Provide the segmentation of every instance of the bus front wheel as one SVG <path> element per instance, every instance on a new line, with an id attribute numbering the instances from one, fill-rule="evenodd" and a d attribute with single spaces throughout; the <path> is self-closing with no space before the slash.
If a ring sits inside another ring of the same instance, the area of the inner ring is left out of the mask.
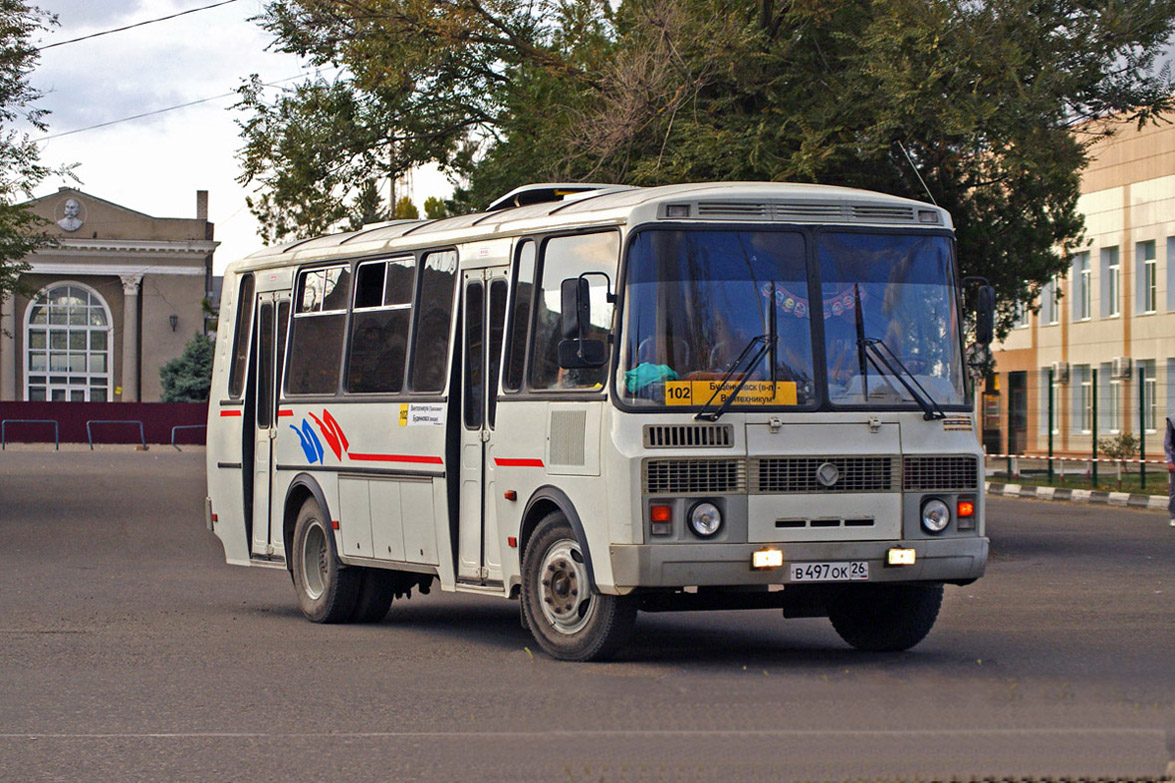
<path id="1" fill-rule="evenodd" d="M 309 499 L 303 504 L 296 521 L 293 539 L 293 556 L 292 565 L 293 579 L 300 609 L 307 618 L 316 623 L 339 623 L 351 620 L 357 603 L 361 576 L 358 570 L 345 567 L 340 563 L 335 545 L 333 532 L 315 500 Z"/>
<path id="2" fill-rule="evenodd" d="M 845 642 L 858 649 L 868 651 L 901 651 L 913 647 L 925 638 L 935 623 L 942 602 L 943 588 L 942 584 L 868 584 L 849 586 L 839 592 L 828 605 L 828 615 L 837 633 Z"/>
<path id="3" fill-rule="evenodd" d="M 581 545 L 563 514 L 555 511 L 540 522 L 525 551 L 523 566 L 522 602 L 525 620 L 536 640 L 545 652 L 558 660 L 581 661 L 605 659 L 615 654 L 629 638 L 635 623 L 636 605 L 630 596 L 603 595 L 596 592 L 591 584 Z"/>

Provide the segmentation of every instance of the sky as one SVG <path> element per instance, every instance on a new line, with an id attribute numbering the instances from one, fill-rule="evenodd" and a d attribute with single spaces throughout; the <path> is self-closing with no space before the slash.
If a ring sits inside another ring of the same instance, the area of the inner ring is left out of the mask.
<path id="1" fill-rule="evenodd" d="M 292 86 L 299 75 L 312 75 L 296 57 L 273 51 L 271 36 L 249 19 L 262 13 L 263 0 L 236 0 L 224 6 L 43 51 L 29 82 L 45 94 L 38 106 L 50 110 L 48 133 L 30 135 L 38 139 L 214 97 L 201 104 L 51 139 L 40 144 L 42 162 L 53 167 L 75 163 L 79 182 L 52 176 L 33 192 L 40 197 L 66 186 L 155 217 L 195 218 L 197 190 L 209 191 L 209 218 L 215 225 L 215 239 L 221 243 L 214 256 L 214 271 L 219 274 L 229 262 L 262 248 L 256 224 L 245 203 L 247 189 L 235 181 L 240 171 L 235 155 L 242 142 L 236 120 L 246 116 L 230 109 L 236 101 L 233 91 L 254 72 L 263 83 L 280 82 Z M 35 42 L 42 46 L 210 5 L 218 0 L 32 0 L 32 4 L 57 15 L 59 24 Z M 413 179 L 411 193 L 418 206 L 429 196 L 448 197 L 452 189 L 438 173 L 419 173 Z"/>

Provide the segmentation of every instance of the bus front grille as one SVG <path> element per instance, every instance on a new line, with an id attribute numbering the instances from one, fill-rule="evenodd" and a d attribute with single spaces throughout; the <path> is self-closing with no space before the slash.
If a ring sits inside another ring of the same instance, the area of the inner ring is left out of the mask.
<path id="1" fill-rule="evenodd" d="M 904 474 L 903 488 L 907 491 L 931 491 L 976 490 L 978 486 L 978 460 L 972 456 L 907 456 L 904 461 Z"/>
<path id="2" fill-rule="evenodd" d="M 812 493 L 881 492 L 897 491 L 901 469 L 899 458 L 895 456 L 820 456 L 816 457 L 763 457 L 750 459 L 749 482 L 752 492 L 763 494 Z M 826 464 L 831 465 L 835 470 L 821 468 Z"/>
<path id="3" fill-rule="evenodd" d="M 726 448 L 733 446 L 733 428 L 728 424 L 698 424 L 678 425 L 646 425 L 643 431 L 645 448 L 677 448 L 681 447 Z"/>
<path id="4" fill-rule="evenodd" d="M 745 459 L 648 459 L 643 464 L 643 493 L 655 495 L 692 495 L 739 494 L 746 492 L 746 470 Z"/>

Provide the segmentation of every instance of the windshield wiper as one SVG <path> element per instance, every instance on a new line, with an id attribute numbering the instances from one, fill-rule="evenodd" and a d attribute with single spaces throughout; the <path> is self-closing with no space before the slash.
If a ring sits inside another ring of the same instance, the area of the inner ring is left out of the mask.
<path id="1" fill-rule="evenodd" d="M 899 381 L 923 410 L 925 420 L 944 419 L 946 415 L 939 405 L 886 343 L 879 338 L 868 338 L 860 337 L 857 343 L 863 356 L 867 353 L 871 354 L 870 359 L 878 370 L 884 374 L 886 370 Z"/>
<path id="2" fill-rule="evenodd" d="M 768 352 L 773 349 L 777 341 L 777 334 L 764 334 L 752 338 L 744 348 L 730 368 L 719 382 L 713 394 L 696 415 L 694 419 L 712 422 L 716 421 L 726 412 Z M 745 372 L 730 394 L 716 411 L 709 411 L 710 406 L 722 391 L 750 353 L 750 357 Z"/>

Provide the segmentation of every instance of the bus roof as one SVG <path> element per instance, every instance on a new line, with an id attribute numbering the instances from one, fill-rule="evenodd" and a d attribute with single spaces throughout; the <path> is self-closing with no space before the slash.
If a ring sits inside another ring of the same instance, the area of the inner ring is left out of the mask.
<path id="1" fill-rule="evenodd" d="M 639 224 L 660 220 L 711 222 L 868 225 L 888 227 L 953 228 L 949 213 L 931 204 L 864 190 L 812 184 L 759 182 L 723 182 L 682 184 L 643 188 L 619 185 L 595 185 L 546 183 L 520 188 L 495 201 L 494 210 L 434 220 L 400 220 L 369 225 L 357 231 L 338 233 L 265 248 L 231 265 L 235 268 L 261 268 L 320 260 L 351 258 L 412 250 L 416 248 L 498 238 L 571 227 Z M 546 192 L 552 199 L 512 207 L 505 204 L 509 197 L 524 194 L 516 203 L 526 202 L 525 193 Z"/>

